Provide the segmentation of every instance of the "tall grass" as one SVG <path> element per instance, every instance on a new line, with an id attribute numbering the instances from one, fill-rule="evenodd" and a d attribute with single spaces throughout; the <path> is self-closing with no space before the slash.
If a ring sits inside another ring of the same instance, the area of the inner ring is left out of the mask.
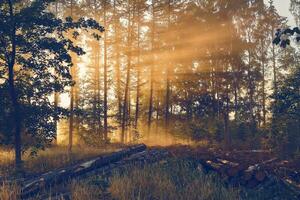
<path id="1" fill-rule="evenodd" d="M 29 174 L 34 173 L 41 173 L 68 165 L 78 162 L 79 160 L 83 160 L 103 154 L 113 152 L 119 150 L 119 148 L 115 146 L 108 146 L 104 148 L 80 147 L 74 147 L 71 154 L 68 153 L 67 147 L 60 146 L 56 146 L 45 150 L 46 151 L 40 151 L 37 156 L 33 157 L 28 154 L 26 154 L 23 156 L 25 172 Z M 0 150 L 0 176 L 8 177 L 12 175 L 14 171 L 14 154 L 12 150 Z"/>
<path id="2" fill-rule="evenodd" d="M 19 197 L 20 192 L 20 188 L 15 184 L 3 184 L 1 185 L 0 186 L 0 200 L 19 200 L 18 195 Z"/>
<path id="3" fill-rule="evenodd" d="M 95 185 L 92 185 L 84 181 L 83 181 L 76 180 L 71 182 L 71 188 L 70 186 L 71 194 L 71 199 L 74 200 L 94 200 L 101 199 L 102 192 L 101 188 Z"/>
<path id="4" fill-rule="evenodd" d="M 167 200 L 171 199 L 182 200 L 232 200 L 239 199 L 239 190 L 227 187 L 215 175 L 203 173 L 201 167 L 197 167 L 192 162 L 175 160 L 169 161 L 164 164 L 160 163 L 148 165 L 143 167 L 134 167 L 130 166 L 123 171 L 116 172 L 111 178 L 109 191 L 114 199 L 125 200 L 131 199 L 132 200 L 145 200 L 154 199 Z"/>

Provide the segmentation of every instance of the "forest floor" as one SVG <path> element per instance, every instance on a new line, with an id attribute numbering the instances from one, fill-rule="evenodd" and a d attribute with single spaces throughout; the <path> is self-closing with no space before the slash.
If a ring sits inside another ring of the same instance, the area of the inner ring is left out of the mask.
<path id="1" fill-rule="evenodd" d="M 299 185 L 300 181 L 299 166 L 296 162 L 278 159 L 271 152 L 265 151 L 224 151 L 199 147 L 195 147 L 178 145 L 167 147 L 153 147 L 93 171 L 81 176 L 68 180 L 61 184 L 55 185 L 42 191 L 31 199 L 49 199 L 53 200 L 72 199 L 76 200 L 117 199 L 123 200 L 132 199 L 140 199 L 144 200 L 153 199 L 192 199 L 221 199 L 290 199 L 299 199 L 300 195 Z M 9 195 L 7 191 L 12 191 L 17 190 L 15 185 L 7 186 L 3 185 L 0 189 L 0 198 L 6 200 L 5 198 L 1 198 L 1 192 Z M 119 148 L 112 148 L 110 152 L 116 151 Z"/>
<path id="2" fill-rule="evenodd" d="M 118 151 L 126 146 L 121 144 L 111 144 L 109 145 L 103 146 L 95 148 L 96 147 L 78 146 L 74 146 L 71 153 L 68 152 L 67 146 L 55 146 L 50 148 L 43 151 L 39 151 L 37 155 L 30 155 L 30 153 L 24 153 L 23 158 L 24 171 L 23 178 L 34 176 L 52 170 L 65 166 L 71 165 L 85 160 L 88 160 L 96 156 L 102 155 L 113 152 Z M 15 177 L 14 169 L 14 151 L 10 150 L 0 149 L 0 181 L 9 178 Z"/>

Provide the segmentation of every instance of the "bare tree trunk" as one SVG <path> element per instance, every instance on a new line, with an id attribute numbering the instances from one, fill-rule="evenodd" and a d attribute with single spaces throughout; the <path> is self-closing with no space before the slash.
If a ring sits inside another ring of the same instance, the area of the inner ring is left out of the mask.
<path id="1" fill-rule="evenodd" d="M 234 101 L 235 117 L 235 121 L 239 120 L 238 105 L 238 83 L 237 72 L 235 72 L 234 83 Z"/>
<path id="2" fill-rule="evenodd" d="M 8 74 L 9 92 L 12 103 L 13 109 L 13 114 L 15 129 L 15 163 L 16 171 L 18 172 L 22 172 L 23 168 L 22 163 L 22 157 L 21 150 L 22 152 L 21 135 L 21 128 L 22 120 L 20 110 L 20 104 L 19 104 L 17 92 L 15 88 L 14 74 L 14 70 L 16 54 L 16 29 L 15 25 L 14 12 L 13 3 L 11 0 L 7 0 L 9 7 L 9 13 L 11 20 L 12 25 L 12 29 L 10 37 L 11 43 L 11 52 L 6 53 L 6 59 L 8 66 L 9 72 Z"/>
<path id="3" fill-rule="evenodd" d="M 68 148 L 69 154 L 72 150 L 73 142 L 73 132 L 74 124 L 73 126 L 74 118 L 74 86 L 71 86 L 70 97 L 70 111 L 69 128 L 69 141 Z M 75 75 L 75 73 L 74 66 L 72 66 L 71 71 L 71 75 L 73 79 Z M 73 0 L 71 0 L 71 17 L 73 17 Z"/>
<path id="4" fill-rule="evenodd" d="M 152 64 L 150 71 L 150 89 L 149 102 L 148 117 L 148 127 L 152 126 L 151 125 L 152 120 L 153 106 L 153 92 L 154 78 L 153 74 L 154 74 L 153 66 Z"/>
<path id="5" fill-rule="evenodd" d="M 165 121 L 166 129 L 168 129 L 169 121 L 170 102 L 170 74 L 171 60 L 170 58 L 168 65 L 167 63 L 166 78 L 166 96 L 165 113 Z M 168 33 L 170 33 L 171 17 L 171 0 L 168 0 Z M 170 40 L 168 45 L 170 46 L 168 48 L 169 52 L 168 52 L 170 55 L 171 51 L 171 47 Z"/>
<path id="6" fill-rule="evenodd" d="M 100 80 L 101 80 L 100 76 L 101 72 L 100 74 L 101 68 L 100 70 L 101 56 L 101 52 L 100 43 L 96 42 L 98 43 L 95 45 L 94 53 L 95 51 L 95 61 L 94 65 L 95 69 L 95 91 L 96 89 L 94 96 L 95 94 L 95 111 L 94 111 L 96 114 L 95 118 L 96 122 L 95 125 L 96 133 L 99 137 L 100 140 L 102 140 L 101 129 L 102 125 L 101 120 L 101 115 L 100 111 L 101 103 L 100 105 L 101 95 L 101 84 Z M 99 16 L 97 14 L 97 0 L 94 0 L 94 14 L 96 17 L 97 20 Z"/>
<path id="7" fill-rule="evenodd" d="M 224 113 L 224 131 L 225 143 L 225 147 L 226 149 L 230 149 L 231 141 L 229 130 L 229 105 L 230 101 L 228 91 L 228 87 L 227 85 L 226 92 L 226 105 Z"/>
<path id="8" fill-rule="evenodd" d="M 95 58 L 95 76 L 96 84 L 95 88 L 96 90 L 95 95 L 96 101 L 95 101 L 96 125 L 96 134 L 100 136 L 98 137 L 101 138 L 101 125 L 102 127 L 101 120 L 101 113 L 99 112 L 100 110 L 100 101 L 101 97 L 100 88 L 100 54 L 101 56 L 100 48 L 100 44 L 97 44 Z"/>
<path id="9" fill-rule="evenodd" d="M 56 119 L 55 124 L 55 135 L 54 142 L 55 146 L 57 144 L 58 134 L 58 122 Z M 56 91 L 54 94 L 54 107 L 57 108 L 58 108 L 59 96 L 59 95 Z"/>
<path id="10" fill-rule="evenodd" d="M 249 97 L 249 102 L 250 106 L 249 110 L 250 110 L 251 123 L 253 124 L 255 123 L 254 106 L 254 92 L 255 88 L 254 84 L 252 80 L 252 76 L 251 63 L 252 59 L 251 61 L 251 53 L 249 49 L 248 62 L 248 81 Z"/>
<path id="11" fill-rule="evenodd" d="M 107 141 L 108 133 L 107 115 L 108 110 L 107 99 L 107 89 L 108 91 L 107 84 L 107 31 L 105 31 L 104 34 L 104 140 Z M 107 8 L 106 7 L 107 5 L 106 0 L 104 0 L 104 13 L 103 11 L 104 27 L 108 26 L 107 25 L 106 12 Z"/>
<path id="12" fill-rule="evenodd" d="M 125 131 L 127 119 L 128 105 L 128 100 L 129 90 L 130 80 L 131 62 L 131 36 L 132 32 L 131 27 L 131 11 L 130 6 L 131 1 L 129 0 L 128 1 L 128 28 L 127 49 L 128 53 L 127 64 L 126 78 L 125 87 L 124 98 L 123 103 L 122 122 L 122 137 L 123 143 L 125 140 Z"/>
<path id="13" fill-rule="evenodd" d="M 127 99 L 128 104 L 127 109 L 127 113 L 128 117 L 126 118 L 128 118 L 127 125 L 130 125 L 131 121 L 130 122 L 131 116 L 131 89 L 130 91 L 131 86 L 130 88 L 131 83 L 129 83 L 128 90 L 128 99 L 127 97 L 128 101 Z"/>
<path id="14" fill-rule="evenodd" d="M 54 107 L 56 108 L 58 107 L 59 95 L 57 92 L 54 92 Z M 56 119 L 55 124 L 55 135 L 54 144 L 57 144 L 58 134 L 58 123 Z M 56 2 L 55 5 L 55 14 L 57 18 L 58 15 L 58 2 Z"/>
<path id="15" fill-rule="evenodd" d="M 74 88 L 72 85 L 70 93 L 70 111 L 69 128 L 69 141 L 68 148 L 69 154 L 72 150 L 73 142 L 73 130 L 74 114 Z M 73 72 L 73 69 L 72 70 Z"/>
<path id="16" fill-rule="evenodd" d="M 272 44 L 272 63 L 273 71 L 274 91 L 275 95 L 277 92 L 277 77 L 276 62 L 275 44 Z M 274 39 L 275 33 L 275 29 L 273 26 L 271 31 L 272 37 L 272 42 Z"/>
<path id="17" fill-rule="evenodd" d="M 263 103 L 262 101 L 263 107 L 263 125 L 265 128 L 266 124 L 266 102 L 265 85 L 265 64 L 264 47 L 264 41 L 261 40 L 262 49 L 261 50 L 262 55 L 261 59 L 262 69 L 262 79 L 263 77 L 262 84 L 262 97 L 263 99 L 262 98 Z"/>
<path id="18" fill-rule="evenodd" d="M 148 128 L 152 127 L 151 126 L 152 117 L 153 109 L 153 98 L 154 80 L 154 70 L 155 58 L 154 54 L 155 48 L 155 38 L 154 40 L 155 32 L 155 0 L 152 0 L 152 33 L 151 37 L 152 53 L 152 61 L 150 71 L 150 84 L 149 101 L 148 118 Z"/>
<path id="19" fill-rule="evenodd" d="M 113 5 L 114 26 L 115 47 L 116 55 L 115 59 L 116 63 L 115 65 L 116 81 L 116 89 L 118 105 L 118 115 L 117 113 L 118 119 L 121 119 L 122 115 L 122 105 L 121 100 L 122 102 L 121 91 L 121 87 L 120 68 L 120 56 L 119 39 L 118 35 L 119 33 L 118 29 L 118 25 L 117 6 L 117 0 L 114 0 Z"/>
<path id="20" fill-rule="evenodd" d="M 135 127 L 139 126 L 138 125 L 139 113 L 140 95 L 140 61 L 140 27 L 141 19 L 140 21 L 141 16 L 140 11 L 140 4 L 138 1 L 138 6 L 137 11 L 138 9 L 137 17 L 138 21 L 137 22 L 137 49 L 138 47 L 137 64 L 136 68 L 137 72 L 137 77 L 136 94 L 136 100 L 135 117 Z"/>
<path id="21" fill-rule="evenodd" d="M 140 61 L 139 63 L 140 57 L 138 54 L 138 62 L 137 66 L 138 64 L 137 68 L 138 67 L 137 71 L 138 69 L 137 74 L 137 84 L 136 99 L 135 117 L 135 124 L 136 128 L 138 126 L 139 112 L 140 96 L 140 71 L 139 67 Z"/>
<path id="22" fill-rule="evenodd" d="M 156 121 L 158 121 L 159 117 L 159 113 L 160 107 L 159 102 L 160 104 L 159 92 L 157 89 L 156 96 L 156 107 L 155 105 L 156 109 Z"/>

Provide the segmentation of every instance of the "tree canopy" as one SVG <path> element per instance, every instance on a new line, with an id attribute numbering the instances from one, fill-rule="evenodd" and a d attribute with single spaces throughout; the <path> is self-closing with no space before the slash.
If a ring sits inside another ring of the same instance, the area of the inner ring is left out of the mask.
<path id="1" fill-rule="evenodd" d="M 85 53 L 82 47 L 78 46 L 74 42 L 80 35 L 81 32 L 90 31 L 95 39 L 100 39 L 99 33 L 103 32 L 104 28 L 97 22 L 93 19 L 81 18 L 75 21 L 70 16 L 64 20 L 57 18 L 54 14 L 49 11 L 49 6 L 55 0 L 36 0 L 32 1 L 12 0 L 0 1 L 0 92 L 1 96 L 0 103 L 0 110 L 1 114 L 0 119 L 0 132 L 5 134 L 0 138 L 1 142 L 9 144 L 14 137 L 16 149 L 16 158 L 18 163 L 20 163 L 20 151 L 29 146 L 41 147 L 53 140 L 56 131 L 55 122 L 66 113 L 64 109 L 54 106 L 48 97 L 56 93 L 61 93 L 65 91 L 67 87 L 75 84 L 70 73 L 72 66 L 72 59 L 70 54 L 73 53 L 79 56 Z M 23 144 L 21 146 L 21 135 Z M 14 136 L 10 133 L 15 133 Z"/>

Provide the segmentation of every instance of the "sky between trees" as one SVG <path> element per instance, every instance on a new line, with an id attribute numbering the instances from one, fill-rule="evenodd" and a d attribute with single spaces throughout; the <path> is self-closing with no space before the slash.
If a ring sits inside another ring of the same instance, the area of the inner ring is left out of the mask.
<path id="1" fill-rule="evenodd" d="M 291 26 L 295 24 L 294 18 L 293 17 L 289 9 L 290 9 L 290 0 L 274 0 L 274 4 L 278 11 L 282 16 L 288 17 L 289 21 L 289 23 Z M 264 0 L 266 4 L 269 0 Z"/>

